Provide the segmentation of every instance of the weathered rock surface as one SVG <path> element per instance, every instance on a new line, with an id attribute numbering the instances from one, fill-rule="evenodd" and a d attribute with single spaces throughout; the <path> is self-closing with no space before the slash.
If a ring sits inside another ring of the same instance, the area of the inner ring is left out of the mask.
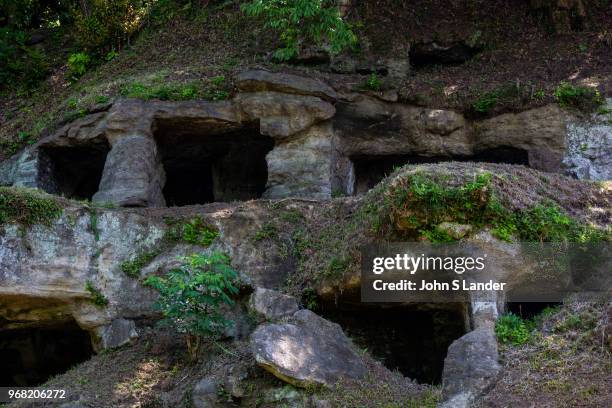
<path id="1" fill-rule="evenodd" d="M 333 105 L 317 97 L 288 95 L 275 92 L 258 92 L 240 95 L 237 99 L 238 104 L 246 116 L 251 120 L 259 119 L 261 133 L 276 138 L 284 138 L 305 130 L 317 123 L 332 118 L 336 112 Z"/>
<path id="2" fill-rule="evenodd" d="M 279 145 L 266 156 L 268 167 L 268 177 L 267 188 L 263 195 L 264 198 L 281 198 L 292 196 L 315 198 L 330 198 L 332 187 L 332 144 L 333 130 L 330 123 L 324 123 L 313 127 L 299 136 L 299 138 Z"/>
<path id="3" fill-rule="evenodd" d="M 255 290 L 251 296 L 249 304 L 252 311 L 260 315 L 265 319 L 270 320 L 275 320 L 292 315 L 298 311 L 298 304 L 295 298 L 277 291 L 258 287 Z"/>
<path id="4" fill-rule="evenodd" d="M 518 113 L 510 113 L 479 121 L 468 120 L 461 113 L 450 110 L 422 108 L 397 102 L 397 92 L 369 94 L 347 92 L 338 97 L 335 91 L 321 81 L 295 75 L 262 71 L 248 71 L 239 75 L 237 80 L 239 92 L 233 100 L 218 102 L 196 101 L 169 102 L 118 99 L 109 110 L 90 114 L 69 124 L 20 154 L 0 164 L 0 184 L 35 187 L 72 197 L 70 189 L 57 188 L 57 177 L 45 152 L 55 148 L 77 149 L 95 146 L 95 150 L 106 163 L 101 181 L 89 180 L 99 186 L 93 201 L 124 206 L 162 206 L 175 203 L 164 198 L 166 154 L 161 146 L 175 145 L 185 139 L 207 141 L 222 135 L 242 143 L 256 129 L 267 145 L 261 148 L 266 162 L 259 156 L 255 159 L 244 158 L 242 170 L 219 170 L 218 166 L 237 163 L 235 147 L 226 151 L 216 150 L 202 153 L 214 158 L 213 200 L 228 201 L 233 199 L 301 197 L 310 198 L 330 198 L 332 193 L 355 194 L 377 181 L 387 170 L 368 172 L 373 180 L 359 180 L 356 161 L 366 158 L 384 161 L 391 156 L 397 156 L 398 163 L 455 160 L 469 160 L 520 163 L 544 171 L 559 172 L 563 158 L 568 173 L 580 178 L 609 179 L 612 166 L 610 126 L 600 116 L 588 124 L 572 119 L 554 104 Z M 240 192 L 225 187 L 227 180 L 243 178 L 244 173 L 256 167 L 262 181 L 252 182 L 251 190 Z M 93 193 L 89 193 L 77 198 L 92 198 Z"/>
<path id="5" fill-rule="evenodd" d="M 449 407 L 466 407 L 479 395 L 493 385 L 501 369 L 498 359 L 497 341 L 492 326 L 485 326 L 468 333 L 451 344 L 444 364 L 443 379 L 443 393 L 449 400 L 445 406 Z"/>
<path id="6" fill-rule="evenodd" d="M 114 347 L 133 337 L 133 323 L 123 319 L 133 320 L 157 315 L 152 306 L 155 294 L 138 280 L 128 277 L 121 269 L 121 263 L 132 260 L 140 253 L 161 247 L 167 226 L 162 219 L 163 212 L 154 216 L 142 211 L 95 209 L 71 205 L 65 208 L 62 216 L 48 227 L 38 225 L 24 229 L 12 224 L 4 225 L 0 240 L 0 317 L 4 328 L 36 327 L 50 322 L 75 320 L 81 328 L 89 331 L 99 348 Z M 247 209 L 237 206 L 225 206 L 211 205 L 210 208 L 197 208 L 185 213 L 186 217 L 198 215 L 217 227 L 222 234 L 208 249 L 182 244 L 166 249 L 141 271 L 141 278 L 158 271 L 163 272 L 177 265 L 177 257 L 198 251 L 220 250 L 229 253 L 244 285 L 278 288 L 296 265 L 291 257 L 280 257 L 274 248 L 259 250 L 251 238 L 269 216 L 263 206 L 252 205 Z M 85 289 L 88 281 L 108 300 L 108 306 L 100 307 L 91 303 L 91 294 Z M 231 336 L 238 337 L 244 336 L 247 325 L 236 318 L 238 331 Z"/>
<path id="7" fill-rule="evenodd" d="M 236 79 L 236 83 L 239 90 L 249 92 L 273 91 L 291 94 L 306 95 L 316 96 L 328 101 L 335 101 L 337 97 L 336 92 L 329 86 L 318 80 L 296 75 L 281 73 L 274 73 L 262 70 L 253 70 L 240 73 Z"/>
<path id="8" fill-rule="evenodd" d="M 251 340 L 252 351 L 258 364 L 279 378 L 293 385 L 300 387 L 306 387 L 310 385 L 319 385 L 332 386 L 342 378 L 362 378 L 365 374 L 365 367 L 360 358 L 356 355 L 350 342 L 343 332 L 339 325 L 328 321 L 307 310 L 300 310 L 294 314 L 288 322 L 283 324 L 265 324 L 258 327 L 252 335 Z"/>
<path id="9" fill-rule="evenodd" d="M 612 122 L 612 98 L 608 98 L 605 107 L 601 110 L 607 113 L 593 114 L 589 119 L 568 118 L 567 127 L 567 153 L 562 163 L 566 174 L 579 179 L 596 180 L 612 180 Z"/>
<path id="10" fill-rule="evenodd" d="M 556 105 L 548 105 L 543 107 L 517 113 L 504 114 L 484 121 L 478 124 L 475 133 L 475 144 L 480 151 L 498 147 L 511 147 L 523 149 L 528 152 L 529 166 L 539 170 L 551 172 L 559 172 L 565 149 L 566 128 L 565 123 L 565 113 Z"/>
<path id="11" fill-rule="evenodd" d="M 134 135 L 117 140 L 107 158 L 99 190 L 91 200 L 96 203 L 111 203 L 119 206 L 130 207 L 165 207 L 165 201 L 162 191 L 165 181 L 165 174 L 156 145 L 152 138 L 140 135 Z"/>
<path id="12" fill-rule="evenodd" d="M 97 350 L 117 348 L 124 345 L 137 338 L 138 335 L 134 321 L 121 318 L 112 321 L 109 325 L 97 327 L 96 330 L 96 334 L 94 338 L 99 340 L 95 345 Z"/>

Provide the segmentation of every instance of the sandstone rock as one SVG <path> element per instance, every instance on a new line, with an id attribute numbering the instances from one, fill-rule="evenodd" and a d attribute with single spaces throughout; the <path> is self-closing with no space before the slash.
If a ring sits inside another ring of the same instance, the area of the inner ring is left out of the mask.
<path id="1" fill-rule="evenodd" d="M 423 110 L 422 115 L 424 127 L 427 130 L 435 134 L 443 135 L 447 135 L 465 126 L 466 124 L 464 116 L 453 111 L 447 110 L 433 109 L 435 110 Z"/>
<path id="2" fill-rule="evenodd" d="M 543 107 L 517 113 L 504 114 L 478 123 L 474 141 L 475 151 L 501 147 L 512 147 L 522 149 L 528 152 L 529 166 L 541 170 L 552 172 L 558 172 L 565 152 L 565 140 L 566 130 L 564 114 L 557 105 L 548 105 Z"/>
<path id="3" fill-rule="evenodd" d="M 109 349 L 116 348 L 127 344 L 138 337 L 134 321 L 120 318 L 114 320 L 108 325 L 96 328 L 94 332 L 98 339 L 94 344 L 96 350 Z"/>
<path id="4" fill-rule="evenodd" d="M 247 92 L 275 91 L 289 94 L 308 95 L 316 96 L 331 102 L 335 101 L 337 97 L 336 92 L 329 86 L 318 80 L 290 74 L 280 73 L 276 73 L 260 70 L 243 71 L 236 79 L 236 83 L 239 90 Z"/>
<path id="5" fill-rule="evenodd" d="M 331 174 L 332 144 L 333 131 L 329 123 L 325 123 L 311 127 L 298 138 L 278 145 L 265 157 L 268 164 L 268 179 L 264 198 L 303 197 L 312 198 L 331 198 Z"/>
<path id="6" fill-rule="evenodd" d="M 288 95 L 275 92 L 257 92 L 238 96 L 236 101 L 247 117 L 251 120 L 259 119 L 261 133 L 276 138 L 288 137 L 302 131 L 319 122 L 329 119 L 335 115 L 335 106 L 317 97 L 311 96 Z"/>
<path id="7" fill-rule="evenodd" d="M 79 145 L 105 140 L 106 124 L 107 112 L 100 112 L 89 114 L 65 125 L 54 133 L 51 137 L 42 140 L 34 146 L 59 147 L 63 147 Z"/>
<path id="8" fill-rule="evenodd" d="M 291 296 L 283 294 L 277 291 L 258 287 L 251 296 L 249 304 L 250 308 L 256 313 L 268 320 L 275 320 L 292 315 L 298 310 L 298 304 L 296 299 Z"/>
<path id="9" fill-rule="evenodd" d="M 194 387 L 191 393 L 191 401 L 194 408 L 213 408 L 223 406 L 217 402 L 217 388 L 218 384 L 212 379 L 205 377 L 200 380 Z"/>
<path id="10" fill-rule="evenodd" d="M 258 327 L 251 337 L 251 345 L 253 353 L 258 364 L 279 378 L 295 386 L 304 387 L 311 385 L 321 385 L 332 386 L 342 378 L 362 378 L 365 374 L 365 367 L 359 357 L 355 354 L 349 341 L 339 326 L 324 319 L 307 310 L 302 310 L 295 313 L 288 323 L 280 324 L 265 324 Z"/>
<path id="11" fill-rule="evenodd" d="M 494 384 L 501 369 L 498 359 L 497 343 L 493 327 L 482 327 L 470 332 L 453 342 L 449 348 L 444 364 L 443 377 L 443 394 L 450 399 L 470 402 Z M 461 394 L 467 394 L 460 397 L 456 397 Z M 457 404 L 451 406 L 462 406 Z"/>
<path id="12" fill-rule="evenodd" d="M 111 203 L 120 206 L 133 207 L 164 206 L 165 202 L 162 191 L 165 180 L 165 174 L 155 143 L 151 137 L 139 135 L 119 139 L 108 154 L 99 190 L 94 196 L 92 201 L 100 204 Z"/>

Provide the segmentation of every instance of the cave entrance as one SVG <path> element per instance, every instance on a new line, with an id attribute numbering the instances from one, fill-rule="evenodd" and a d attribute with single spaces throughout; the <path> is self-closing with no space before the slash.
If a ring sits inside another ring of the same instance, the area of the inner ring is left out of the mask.
<path id="1" fill-rule="evenodd" d="M 452 342 L 466 333 L 467 326 L 463 305 L 439 305 L 429 307 L 425 305 L 388 305 L 380 307 L 365 308 L 361 306 L 352 308 L 324 304 L 320 313 L 325 317 L 339 324 L 358 347 L 366 348 L 370 354 L 391 370 L 397 370 L 405 376 L 424 384 L 439 384 L 441 381 L 444 363 L 448 348 Z"/>
<path id="2" fill-rule="evenodd" d="M 530 319 L 538 315 L 548 308 L 554 308 L 562 304 L 558 302 L 508 302 L 506 307 L 508 312 L 512 313 L 524 319 Z"/>
<path id="3" fill-rule="evenodd" d="M 358 194 L 365 193 L 390 174 L 397 168 L 407 164 L 414 164 L 437 163 L 447 161 L 499 163 L 529 165 L 528 152 L 522 149 L 507 147 L 500 147 L 491 149 L 483 150 L 474 155 L 470 156 L 443 157 L 439 156 L 427 157 L 427 156 L 407 154 L 408 155 L 383 155 L 361 156 L 351 157 L 354 169 L 354 180 L 353 193 Z"/>
<path id="4" fill-rule="evenodd" d="M 82 200 L 91 200 L 93 196 L 98 190 L 105 164 L 107 155 L 110 150 L 109 144 L 106 140 L 83 146 L 65 147 L 41 147 L 41 165 L 43 169 L 41 183 L 45 190 L 50 193 L 62 195 L 68 198 Z"/>
<path id="5" fill-rule="evenodd" d="M 90 338 L 88 333 L 80 328 L 73 322 L 57 326 L 49 327 L 0 330 L 0 360 L 2 364 L 2 370 L 0 370 L 0 386 L 36 386 L 42 384 L 52 376 L 63 373 L 75 365 L 89 359 L 93 354 Z"/>
<path id="6" fill-rule="evenodd" d="M 167 206 L 180 206 L 219 202 L 239 201 L 260 198 L 265 190 L 268 174 L 265 156 L 274 146 L 273 140 L 269 137 L 261 135 L 255 127 L 218 134 L 183 133 L 166 126 L 159 126 L 155 136 L 166 174 L 166 181 L 163 191 Z"/>

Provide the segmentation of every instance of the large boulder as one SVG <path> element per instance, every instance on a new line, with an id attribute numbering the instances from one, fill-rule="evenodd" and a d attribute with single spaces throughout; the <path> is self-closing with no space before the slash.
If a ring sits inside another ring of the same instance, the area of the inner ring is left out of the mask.
<path id="1" fill-rule="evenodd" d="M 366 372 L 365 366 L 354 350 L 350 342 L 338 325 L 322 318 L 308 310 L 300 310 L 294 314 L 288 322 L 283 324 L 265 324 L 258 327 L 252 335 L 251 340 L 252 351 L 258 364 L 279 378 L 295 386 L 302 387 L 317 385 L 332 386 L 343 378 L 362 378 Z"/>
<path id="2" fill-rule="evenodd" d="M 501 369 L 494 330 L 492 326 L 483 326 L 470 332 L 453 342 L 450 346 L 444 363 L 443 378 L 443 393 L 448 399 L 446 406 L 455 408 L 466 406 L 476 397 L 484 392 L 494 384 Z"/>
<path id="3" fill-rule="evenodd" d="M 281 318 L 290 316 L 297 312 L 299 307 L 297 301 L 293 296 L 286 295 L 278 291 L 257 287 L 250 298 L 249 305 L 251 311 L 267 320 L 276 320 Z"/>

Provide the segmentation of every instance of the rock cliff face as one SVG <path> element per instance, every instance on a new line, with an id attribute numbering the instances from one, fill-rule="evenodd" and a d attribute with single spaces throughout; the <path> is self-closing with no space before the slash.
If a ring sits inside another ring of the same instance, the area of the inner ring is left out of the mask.
<path id="1" fill-rule="evenodd" d="M 0 165 L 0 184 L 43 188 L 50 193 L 127 207 L 156 207 L 258 198 L 281 198 L 286 197 L 329 198 L 333 194 L 355 194 L 369 189 L 394 167 L 402 164 L 459 160 L 487 161 L 526 165 L 546 172 L 565 172 L 579 178 L 607 179 L 611 154 L 610 125 L 601 117 L 582 122 L 553 105 L 514 114 L 506 114 L 483 120 L 468 120 L 458 112 L 417 107 L 364 94 L 338 93 L 321 81 L 287 74 L 276 74 L 263 71 L 247 71 L 237 78 L 238 94 L 229 102 L 174 102 L 119 100 L 105 111 L 90 114 L 65 126 L 54 134 Z M 184 180 L 194 173 L 203 174 L 202 180 L 188 182 Z M 179 191 L 191 189 L 190 195 Z"/>
<path id="2" fill-rule="evenodd" d="M 262 367 L 285 382 L 301 387 L 332 386 L 342 379 L 361 380 L 367 376 L 367 367 L 340 326 L 300 307 L 300 300 L 277 291 L 302 272 L 299 264 L 329 242 L 308 247 L 296 231 L 268 230 L 283 205 L 283 217 L 297 217 L 303 224 L 300 234 L 316 223 L 362 222 L 354 211 L 366 198 L 362 195 L 400 164 L 451 161 L 484 161 L 524 165 L 548 173 L 566 172 L 577 178 L 604 180 L 610 178 L 612 147 L 610 125 L 601 114 L 585 122 L 552 105 L 483 120 L 472 120 L 455 111 L 424 108 L 397 102 L 396 98 L 338 92 L 317 79 L 250 70 L 237 77 L 238 94 L 226 102 L 176 102 L 120 100 L 107 108 L 74 121 L 47 138 L 0 165 L 0 185 L 39 188 L 57 196 L 90 201 L 94 204 L 57 198 L 63 206 L 62 215 L 47 226 L 0 223 L 0 329 L 7 331 L 75 323 L 90 335 L 95 350 L 118 347 L 138 336 L 140 323 L 159 318 L 152 306 L 155 294 L 141 283 L 147 275 L 165 273 L 191 252 L 226 251 L 243 284 L 239 306 L 229 312 L 242 317 L 228 337 L 250 339 L 251 357 Z M 447 406 L 465 406 L 493 383 L 500 369 L 493 325 L 506 299 L 472 297 L 467 304 L 455 309 L 460 333 L 450 340 L 442 377 Z M 587 192 L 575 192 L 579 182 L 517 166 L 491 166 L 493 173 L 502 173 L 508 196 L 517 197 L 517 208 L 549 200 L 553 190 L 562 206 L 596 214 L 580 214 L 584 220 L 609 219 L 610 209 L 599 206 L 588 201 L 596 195 L 592 185 Z M 487 243 L 502 261 L 494 271 L 512 284 L 520 281 L 530 268 L 514 249 L 485 230 L 477 231 L 471 226 L 446 222 L 439 225 L 453 237 Z M 197 218 L 219 232 L 209 247 L 167 239 L 173 221 Z M 360 286 L 359 270 L 351 270 L 332 283 L 312 278 L 310 289 L 323 300 L 338 299 Z M 193 395 L 197 407 L 214 398 L 215 385 L 204 378 Z M 448 172 L 474 178 L 483 170 L 467 163 L 451 163 Z M 133 276 L 126 274 L 121 266 L 146 252 L 153 255 Z M 405 177 L 417 172 L 434 173 L 435 165 L 423 165 L 400 176 Z M 360 196 L 328 201 L 335 194 Z M 298 255 L 299 244 L 309 250 Z M 399 175 L 385 187 L 402 180 Z M 94 303 L 101 296 L 104 305 Z M 261 231 L 269 233 L 262 241 Z M 437 310 L 429 304 L 424 310 Z M 250 308 L 250 319 L 243 311 Z"/>

